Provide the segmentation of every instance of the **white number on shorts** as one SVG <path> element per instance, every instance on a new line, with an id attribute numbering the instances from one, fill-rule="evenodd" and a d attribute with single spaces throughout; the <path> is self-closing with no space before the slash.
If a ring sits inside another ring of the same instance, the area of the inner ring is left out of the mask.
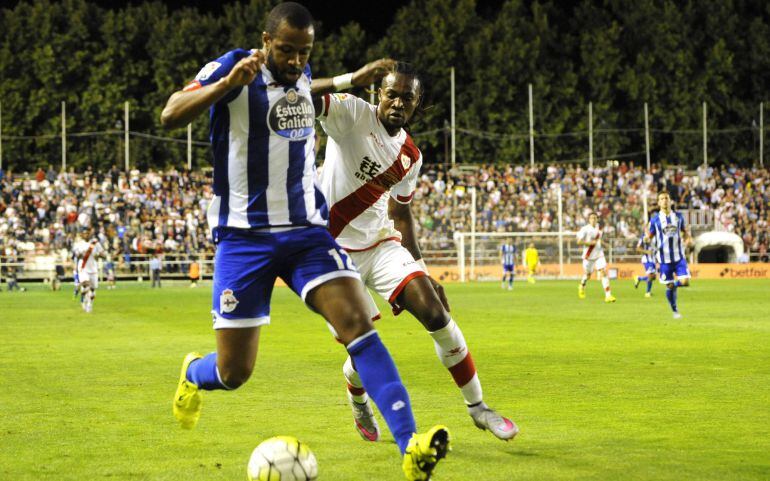
<path id="1" fill-rule="evenodd" d="M 329 249 L 328 253 L 335 261 L 337 264 L 339 269 L 344 270 L 348 270 L 350 269 L 347 263 L 347 256 L 342 255 L 335 249 Z"/>

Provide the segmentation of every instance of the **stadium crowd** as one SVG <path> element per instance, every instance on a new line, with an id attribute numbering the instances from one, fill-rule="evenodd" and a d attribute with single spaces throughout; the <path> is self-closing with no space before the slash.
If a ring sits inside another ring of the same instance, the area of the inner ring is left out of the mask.
<path id="1" fill-rule="evenodd" d="M 515 232 L 558 231 L 558 188 L 562 188 L 564 230 L 575 231 L 587 222 L 588 212 L 600 212 L 605 236 L 636 240 L 643 229 L 643 198 L 645 191 L 651 200 L 659 189 L 666 189 L 679 208 L 695 208 L 712 212 L 715 225 L 742 237 L 746 250 L 767 261 L 770 209 L 770 175 L 767 169 L 724 167 L 701 167 L 691 172 L 654 166 L 651 172 L 625 162 L 611 167 L 587 169 L 577 165 L 552 165 L 532 168 L 519 165 L 482 165 L 452 169 L 429 164 L 425 167 L 416 191 L 413 207 L 420 237 L 437 248 L 453 248 L 453 232 L 470 230 L 471 188 L 476 188 L 477 231 Z M 159 253 L 184 259 L 199 253 L 213 254 L 206 226 L 205 212 L 212 193 L 207 173 L 171 171 L 141 173 L 135 170 L 127 174 L 115 168 L 107 172 L 59 173 L 50 168 L 31 175 L 0 174 L 0 254 L 8 261 L 23 254 L 54 254 L 66 260 L 78 234 L 90 228 L 118 264 L 130 267 L 132 260 Z"/>
<path id="2" fill-rule="evenodd" d="M 57 260 L 66 264 L 77 236 L 93 235 L 98 238 L 112 260 L 120 266 L 131 268 L 132 260 L 147 259 L 154 254 L 161 253 L 183 259 L 202 253 L 213 252 L 206 228 L 205 211 L 211 196 L 210 180 L 204 174 L 175 171 L 141 173 L 135 169 L 127 175 L 116 168 L 104 173 L 88 170 L 78 175 L 72 172 L 58 173 L 50 167 L 47 173 L 40 169 L 33 176 L 6 174 L 0 178 L 0 255 L 4 255 L 6 262 L 12 262 L 19 256 L 30 254 L 47 254 L 57 256 Z"/>
<path id="3" fill-rule="evenodd" d="M 664 190 L 669 192 L 678 209 L 694 209 L 710 211 L 712 215 L 703 217 L 711 220 L 717 229 L 733 232 L 742 237 L 746 251 L 754 253 L 766 261 L 769 241 L 768 224 L 770 217 L 770 175 L 767 169 L 744 169 L 733 166 L 718 168 L 702 166 L 689 174 L 682 169 L 663 169 L 654 165 L 650 172 L 631 163 L 619 163 L 613 167 L 586 169 L 578 165 L 552 165 L 540 167 L 480 165 L 469 170 L 463 169 L 448 170 L 435 167 L 427 167 L 415 195 L 415 213 L 419 226 L 419 236 L 445 248 L 451 247 L 454 231 L 470 231 L 472 200 L 470 189 L 476 189 L 476 231 L 481 232 L 533 232 L 558 231 L 558 191 L 561 186 L 564 230 L 574 232 L 587 223 L 588 214 L 593 211 L 599 212 L 605 238 L 639 239 L 644 226 L 644 194 L 648 196 L 648 207 L 653 210 L 657 191 Z"/>

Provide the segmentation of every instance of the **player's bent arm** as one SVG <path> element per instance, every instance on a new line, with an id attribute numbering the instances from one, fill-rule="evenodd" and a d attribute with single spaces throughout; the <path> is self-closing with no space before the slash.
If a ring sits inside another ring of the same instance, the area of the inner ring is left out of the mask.
<path id="1" fill-rule="evenodd" d="M 396 62 L 394 60 L 384 58 L 368 63 L 354 72 L 338 75 L 332 78 L 323 78 L 313 79 L 311 83 L 311 93 L 314 98 L 325 94 L 347 89 L 353 87 L 366 87 L 375 82 L 377 82 L 383 78 Z"/>
<path id="2" fill-rule="evenodd" d="M 394 221 L 394 226 L 401 234 L 402 238 L 401 245 L 411 253 L 415 260 L 420 260 L 422 257 L 414 226 L 414 221 L 411 209 L 410 204 L 403 204 L 389 197 L 388 213 L 389 217 Z"/>
<path id="3" fill-rule="evenodd" d="M 185 89 L 175 92 L 169 99 L 161 114 L 161 123 L 164 128 L 173 129 L 187 125 L 196 117 L 208 109 L 232 90 L 247 85 L 253 81 L 258 73 L 265 58 L 263 52 L 255 50 L 252 54 L 238 61 L 224 77 L 214 83 L 194 89 Z"/>
<path id="4" fill-rule="evenodd" d="M 214 83 L 195 90 L 185 91 L 183 90 L 175 92 L 169 99 L 161 114 L 161 125 L 167 129 L 173 129 L 185 126 L 209 108 L 228 93 L 232 88 L 225 77 Z"/>

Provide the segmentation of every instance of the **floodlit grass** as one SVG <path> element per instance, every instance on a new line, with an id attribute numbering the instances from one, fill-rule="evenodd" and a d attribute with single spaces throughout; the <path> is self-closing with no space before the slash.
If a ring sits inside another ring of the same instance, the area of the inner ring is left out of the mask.
<path id="1" fill-rule="evenodd" d="M 604 305 L 598 282 L 589 283 L 587 300 L 577 300 L 575 282 L 517 283 L 513 292 L 502 291 L 497 284 L 447 285 L 453 315 L 463 329 L 475 359 L 488 403 L 517 421 L 523 431 L 513 443 L 503 443 L 473 426 L 450 376 L 435 357 L 430 338 L 407 313 L 394 319 L 383 306 L 384 319 L 377 324 L 410 392 L 419 427 L 445 423 L 453 434 L 453 453 L 438 466 L 434 480 L 757 480 L 770 478 L 770 281 L 699 281 L 679 295 L 683 320 L 672 321 L 660 284 L 649 300 L 627 283 L 613 283 L 617 304 Z M 171 400 L 183 355 L 190 350 L 211 351 L 215 346 L 209 318 L 210 290 L 179 285 L 154 291 L 145 285 L 124 284 L 114 291 L 100 290 L 93 315 L 83 314 L 69 291 L 53 293 L 38 287 L 24 293 L 0 292 L 0 480 L 243 480 L 250 451 L 263 439 L 278 434 L 294 435 L 308 443 L 319 460 L 321 481 L 401 480 L 400 459 L 388 433 L 380 444 L 364 443 L 353 430 L 340 373 L 345 351 L 333 341 L 320 318 L 310 313 L 289 290 L 277 287 L 273 301 L 273 325 L 265 329 L 253 379 L 236 392 L 205 393 L 202 419 L 195 431 L 181 431 L 171 413 Z"/>

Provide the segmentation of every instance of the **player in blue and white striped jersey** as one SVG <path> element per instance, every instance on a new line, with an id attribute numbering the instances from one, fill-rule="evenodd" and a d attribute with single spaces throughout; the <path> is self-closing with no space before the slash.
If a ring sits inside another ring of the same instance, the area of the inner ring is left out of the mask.
<path id="1" fill-rule="evenodd" d="M 275 280 L 280 277 L 310 308 L 322 315 L 334 330 L 352 358 L 365 387 L 385 418 L 404 458 L 404 469 L 409 479 L 424 479 L 437 460 L 429 445 L 436 441 L 445 454 L 449 436 L 443 425 L 417 436 L 409 397 L 391 357 L 375 331 L 369 315 L 369 300 L 356 268 L 325 228 L 328 208 L 316 184 L 314 141 L 315 115 L 321 100 L 315 97 L 336 89 L 368 85 L 384 75 L 392 61 L 373 62 L 353 73 L 329 79 L 312 80 L 308 61 L 314 40 L 313 18 L 305 7 L 293 2 L 282 3 L 273 8 L 267 18 L 261 50 L 236 49 L 205 65 L 193 82 L 170 97 L 160 119 L 166 128 L 182 127 L 210 108 L 210 135 L 214 159 L 214 196 L 207 215 L 216 246 L 212 311 L 218 351 L 205 356 L 190 352 L 184 359 L 172 410 L 183 428 L 193 428 L 200 417 L 201 390 L 231 390 L 243 385 L 253 372 L 261 327 L 270 323 L 270 300 Z"/>
<path id="2" fill-rule="evenodd" d="M 506 241 L 500 247 L 503 272 L 501 288 L 505 288 L 506 278 L 508 281 L 508 289 L 513 290 L 513 284 L 515 271 L 516 257 L 516 246 L 510 241 Z"/>
<path id="3" fill-rule="evenodd" d="M 645 271 L 645 275 L 635 277 L 634 282 L 634 287 L 638 288 L 639 283 L 643 281 L 647 284 L 645 295 L 646 299 L 651 297 L 651 289 L 656 276 L 656 257 L 657 255 L 654 243 L 654 238 L 648 240 L 644 234 L 639 240 L 636 247 L 637 252 L 641 254 L 641 262 Z"/>
<path id="4" fill-rule="evenodd" d="M 673 312 L 673 318 L 681 318 L 677 305 L 677 288 L 689 286 L 690 273 L 685 256 L 685 245 L 692 245 L 692 240 L 685 223 L 684 217 L 679 213 L 672 210 L 670 196 L 666 191 L 658 193 L 657 198 L 660 211 L 652 216 L 646 237 L 649 241 L 654 238 L 657 249 L 657 259 L 659 263 L 660 277 L 660 282 L 667 285 L 666 296 Z"/>

